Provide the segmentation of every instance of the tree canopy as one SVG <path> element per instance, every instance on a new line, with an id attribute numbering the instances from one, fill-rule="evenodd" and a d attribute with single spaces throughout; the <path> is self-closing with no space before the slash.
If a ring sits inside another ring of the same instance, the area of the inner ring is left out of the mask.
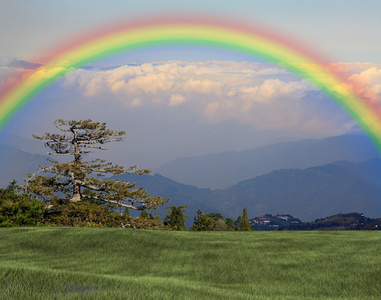
<path id="1" fill-rule="evenodd" d="M 252 227 L 249 220 L 248 214 L 246 208 L 244 208 L 243 211 L 243 215 L 238 217 L 236 224 L 237 230 L 242 231 L 251 231 L 252 229 Z"/>
<path id="2" fill-rule="evenodd" d="M 137 187 L 135 183 L 131 183 L 118 180 L 102 180 L 104 176 L 118 175 L 124 173 L 137 174 L 147 174 L 151 171 L 132 166 L 126 169 L 122 166 L 99 159 L 86 161 L 82 158 L 94 150 L 107 150 L 104 145 L 111 142 L 123 142 L 126 132 L 107 129 L 106 123 L 94 122 L 90 119 L 77 121 L 59 119 L 53 123 L 60 133 L 46 133 L 40 136 L 33 134 L 34 138 L 45 142 L 45 146 L 50 149 L 49 155 L 56 156 L 72 156 L 72 160 L 68 162 L 60 162 L 50 159 L 51 167 L 40 167 L 37 172 L 29 175 L 23 188 L 28 193 L 34 194 L 48 204 L 53 206 L 69 202 L 76 203 L 80 201 L 88 200 L 118 205 L 122 214 L 124 209 L 142 210 L 147 209 L 155 209 L 169 201 L 159 196 L 153 198 L 141 187 Z"/>

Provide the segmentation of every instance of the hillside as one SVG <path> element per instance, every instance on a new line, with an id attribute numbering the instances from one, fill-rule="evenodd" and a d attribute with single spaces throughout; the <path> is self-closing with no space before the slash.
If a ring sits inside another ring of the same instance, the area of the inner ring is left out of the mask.
<path id="1" fill-rule="evenodd" d="M 19 184 L 23 184 L 23 180 L 27 178 L 27 174 L 37 172 L 39 165 L 46 165 L 48 164 L 47 160 L 48 156 L 41 155 L 37 154 L 33 154 L 26 152 L 20 150 L 16 148 L 0 144 L 0 160 L 1 164 L 0 173 L 0 187 L 6 187 L 11 180 L 15 179 Z"/>
<path id="2" fill-rule="evenodd" d="M 276 144 L 250 150 L 235 152 L 234 151 L 195 157 L 188 157 L 175 159 L 153 170 L 162 175 L 182 183 L 205 188 L 225 188 L 244 180 L 268 173 L 274 170 L 289 168 L 297 168 L 302 169 L 322 165 L 340 160 L 346 160 L 354 162 L 366 160 L 380 156 L 368 138 L 362 135 L 344 135 L 342 136 L 333 137 L 317 140 L 305 140 Z"/>
<path id="3" fill-rule="evenodd" d="M 346 214 L 339 214 L 315 220 L 316 221 L 300 224 L 293 224 L 289 226 L 285 226 L 284 230 L 365 230 L 381 230 L 381 226 L 379 229 L 378 227 L 381 223 L 381 219 L 372 219 L 364 216 L 364 214 L 354 213 L 350 213 Z"/>
<path id="4" fill-rule="evenodd" d="M 365 162 L 355 163 L 341 161 L 322 166 L 303 169 L 285 169 L 276 171 L 241 182 L 229 188 L 215 191 L 214 204 L 219 206 L 220 210 L 237 214 L 242 207 L 246 207 L 251 216 L 263 215 L 268 213 L 273 214 L 279 213 L 284 214 L 289 214 L 304 221 L 310 221 L 324 216 L 350 212 L 361 212 L 372 218 L 381 216 L 381 188 L 376 179 L 381 177 L 381 159 L 376 159 Z"/>
<path id="5" fill-rule="evenodd" d="M 116 228 L 15 227 L 0 229 L 0 276 L 1 280 L 0 299 L 8 300 L 31 299 L 79 300 L 140 299 L 154 300 L 159 299 L 239 300 L 248 299 L 380 299 L 380 286 L 381 258 L 380 254 L 381 242 L 378 232 L 349 231 L 345 232 L 194 232 L 131 230 Z"/>
<path id="6" fill-rule="evenodd" d="M 15 135 L 5 133 L 1 133 L 1 144 L 4 145 L 15 148 L 22 151 L 34 154 L 39 154 L 46 153 L 46 150 L 43 143 L 41 141 L 31 138 L 26 138 Z"/>

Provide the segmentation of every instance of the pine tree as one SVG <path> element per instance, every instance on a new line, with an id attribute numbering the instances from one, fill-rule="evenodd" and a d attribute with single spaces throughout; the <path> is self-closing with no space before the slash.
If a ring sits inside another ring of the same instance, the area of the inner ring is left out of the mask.
<path id="1" fill-rule="evenodd" d="M 120 165 L 115 165 L 100 159 L 85 161 L 82 157 L 90 153 L 92 149 L 101 150 L 107 150 L 104 145 L 111 142 L 122 142 L 125 137 L 125 132 L 106 129 L 106 123 L 93 122 L 92 120 L 68 121 L 60 119 L 53 123 L 61 133 L 46 133 L 42 136 L 32 135 L 36 139 L 45 141 L 45 146 L 51 149 L 49 155 L 58 156 L 72 156 L 74 160 L 67 162 L 49 161 L 53 164 L 49 167 L 40 167 L 36 173 L 30 174 L 23 188 L 27 192 L 35 195 L 48 204 L 55 206 L 69 202 L 76 203 L 80 201 L 89 200 L 95 202 L 113 204 L 119 206 L 122 215 L 124 209 L 142 210 L 147 209 L 155 209 L 160 205 L 164 205 L 168 200 L 161 197 L 151 197 L 142 187 L 138 188 L 136 184 L 117 180 L 102 180 L 101 177 L 108 175 L 118 175 L 123 173 L 140 174 L 148 174 L 149 170 L 139 170 L 136 166 L 132 166 L 127 169 Z M 44 173 L 47 175 L 39 175 Z"/>
<path id="2" fill-rule="evenodd" d="M 215 223 L 216 222 L 212 219 L 207 217 L 201 210 L 202 209 L 198 209 L 196 218 L 195 216 L 194 219 L 194 223 L 190 229 L 192 231 L 206 231 L 213 230 Z"/>
<path id="3" fill-rule="evenodd" d="M 251 231 L 252 229 L 252 227 L 249 220 L 248 214 L 246 208 L 244 208 L 243 211 L 243 215 L 238 217 L 236 224 L 237 230 L 242 231 Z"/>
<path id="4" fill-rule="evenodd" d="M 186 207 L 188 206 L 174 206 L 170 207 L 167 207 L 167 209 L 171 209 L 170 210 L 166 216 L 164 221 L 164 225 L 167 226 L 173 230 L 186 230 L 185 221 L 187 217 L 187 216 L 183 214 L 186 212 Z"/>

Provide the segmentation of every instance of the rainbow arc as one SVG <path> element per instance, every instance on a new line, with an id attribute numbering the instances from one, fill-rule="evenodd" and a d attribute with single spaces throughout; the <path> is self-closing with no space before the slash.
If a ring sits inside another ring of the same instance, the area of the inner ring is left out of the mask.
<path id="1" fill-rule="evenodd" d="M 167 16 L 163 18 L 159 18 L 136 22 L 123 23 L 100 31 L 96 31 L 71 41 L 52 52 L 42 55 L 48 58 L 43 61 L 44 66 L 0 92 L 0 129 L 27 103 L 31 100 L 42 90 L 70 72 L 81 66 L 118 53 L 161 45 L 193 44 L 224 48 L 255 56 L 279 65 L 306 79 L 325 93 L 336 102 L 357 122 L 373 141 L 381 154 L 381 130 L 380 111 L 369 101 L 360 97 L 343 78 L 328 69 L 326 63 L 316 55 L 304 49 L 298 44 L 266 31 L 259 27 L 255 27 L 213 19 L 205 19 L 193 17 L 173 18 Z"/>

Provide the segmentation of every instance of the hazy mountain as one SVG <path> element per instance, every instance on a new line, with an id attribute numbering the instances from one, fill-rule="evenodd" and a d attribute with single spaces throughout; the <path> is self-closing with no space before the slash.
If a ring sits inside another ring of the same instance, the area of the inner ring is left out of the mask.
<path id="1" fill-rule="evenodd" d="M 345 161 L 340 161 L 322 166 L 308 168 L 303 170 L 299 169 L 285 169 L 271 172 L 252 179 L 246 180 L 228 188 L 215 190 L 203 189 L 179 183 L 159 175 L 151 176 L 145 176 L 123 175 L 123 179 L 130 182 L 136 182 L 139 186 L 143 186 L 151 194 L 170 198 L 170 203 L 166 206 L 188 205 L 188 214 L 191 218 L 187 221 L 191 223 L 199 206 L 206 213 L 219 212 L 225 217 L 237 218 L 242 213 L 242 209 L 246 207 L 250 217 L 258 216 L 266 214 L 289 214 L 304 221 L 311 221 L 322 217 L 339 213 L 360 212 L 373 218 L 381 217 L 381 180 L 381 159 L 376 159 L 356 163 Z"/>
<path id="2" fill-rule="evenodd" d="M 188 228 L 193 224 L 193 219 L 200 207 L 205 212 L 215 212 L 214 208 L 208 206 L 208 199 L 213 198 L 213 192 L 209 189 L 200 189 L 196 187 L 179 183 L 158 174 L 152 176 L 148 175 L 139 175 L 123 174 L 110 178 L 114 178 L 116 177 L 127 182 L 136 183 L 138 187 L 142 186 L 153 196 L 161 196 L 165 198 L 170 198 L 170 202 L 164 207 L 172 206 L 187 205 L 187 214 L 188 218 L 186 224 Z M 157 212 L 162 218 L 167 214 L 168 210 L 164 208 L 160 208 Z M 133 212 L 131 212 L 132 216 Z"/>
<path id="3" fill-rule="evenodd" d="M 364 162 L 354 163 L 346 161 L 341 161 L 317 167 L 308 168 L 303 170 L 297 169 L 285 169 L 276 171 L 247 180 L 241 182 L 229 188 L 215 191 L 214 201 L 210 206 L 218 206 L 225 214 L 229 212 L 239 214 L 243 207 L 246 207 L 250 215 L 257 216 L 269 213 L 274 214 L 278 213 L 291 215 L 305 221 L 310 221 L 322 217 L 338 213 L 359 212 L 364 213 L 372 218 L 381 216 L 381 184 L 377 181 L 381 176 L 381 159 L 375 159 Z"/>
<path id="4" fill-rule="evenodd" d="M 8 146 L 0 144 L 0 160 L 1 164 L 0 173 L 0 187 L 6 187 L 14 178 L 19 184 L 23 184 L 23 180 L 27 178 L 27 173 L 33 173 L 37 171 L 39 165 L 48 165 L 47 160 L 48 156 L 34 154 L 22 151 L 13 147 Z"/>
<path id="5" fill-rule="evenodd" d="M 271 145 L 251 150 L 226 152 L 195 157 L 186 157 L 173 160 L 153 170 L 162 175 L 182 183 L 189 184 L 205 188 L 222 188 L 230 186 L 240 181 L 258 176 L 275 170 L 287 168 L 306 168 L 330 163 L 339 160 L 358 161 L 362 161 L 380 156 L 368 138 L 362 135 L 344 135 L 317 140 L 310 139 Z"/>
<path id="6" fill-rule="evenodd" d="M 14 68 L 31 69 L 37 69 L 44 65 L 36 63 L 33 63 L 21 60 L 17 60 L 13 61 L 6 66 Z"/>
<path id="7" fill-rule="evenodd" d="M 46 148 L 44 147 L 44 143 L 38 140 L 32 138 L 26 138 L 15 135 L 5 133 L 1 133 L 1 144 L 15 148 L 22 151 L 34 154 L 40 154 L 45 152 Z"/>

